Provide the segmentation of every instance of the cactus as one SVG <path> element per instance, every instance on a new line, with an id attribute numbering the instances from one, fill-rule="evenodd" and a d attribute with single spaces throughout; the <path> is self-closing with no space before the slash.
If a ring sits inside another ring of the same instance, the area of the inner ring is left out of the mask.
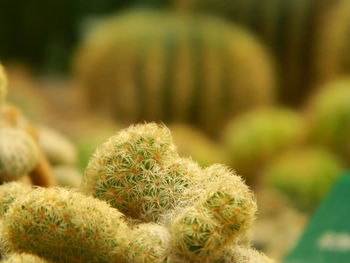
<path id="1" fill-rule="evenodd" d="M 270 104 L 273 99 L 274 89 L 274 70 L 268 54 L 255 38 L 243 29 L 216 18 L 204 16 L 190 16 L 185 14 L 150 11 L 135 11 L 103 21 L 88 36 L 80 48 L 75 60 L 76 76 L 89 105 L 95 110 L 103 108 L 115 115 L 117 119 L 128 123 L 136 121 L 183 121 L 190 122 L 213 133 L 218 132 L 217 128 L 230 116 L 252 108 Z"/>
<path id="2" fill-rule="evenodd" d="M 286 195 L 297 208 L 307 211 L 313 210 L 322 199 L 332 184 L 340 174 L 342 171 L 342 162 L 335 156 L 325 150 L 314 148 L 306 148 L 288 152 L 280 156 L 264 170 L 263 175 L 266 182 L 266 185 L 279 191 Z"/>
<path id="3" fill-rule="evenodd" d="M 3 230 L 3 222 L 1 217 L 0 220 L 0 261 L 2 257 L 10 252 L 10 250 L 5 244 L 5 240 Z"/>
<path id="4" fill-rule="evenodd" d="M 80 262 L 124 262 L 121 258 L 129 230 L 120 213 L 102 201 L 65 189 L 55 188 L 50 188 L 46 189 L 38 189 L 25 196 L 19 197 L 12 204 L 4 219 L 4 231 L 6 243 L 12 250 L 38 254 L 37 255 L 57 263 Z"/>
<path id="5" fill-rule="evenodd" d="M 169 130 L 164 126 L 151 123 L 150 124 L 133 126 L 121 131 L 99 147 L 97 149 L 89 163 L 85 173 L 85 178 L 83 184 L 83 188 L 86 193 L 91 193 L 96 197 L 105 200 L 128 216 L 146 221 L 157 221 L 160 215 L 176 206 L 176 202 L 181 196 L 190 181 L 191 177 L 199 168 L 187 159 L 179 159 Z"/>
<path id="6" fill-rule="evenodd" d="M 128 244 L 126 249 L 127 253 L 127 258 L 128 262 L 139 263 L 164 263 L 169 255 L 170 245 L 170 235 L 167 228 L 161 226 L 157 224 L 151 223 L 138 225 L 134 230 L 131 236 Z"/>
<path id="7" fill-rule="evenodd" d="M 261 168 L 267 161 L 280 153 L 287 148 L 295 145 L 302 141 L 304 135 L 302 119 L 295 112 L 285 109 L 276 108 L 263 111 L 255 111 L 247 113 L 232 121 L 226 128 L 224 135 L 224 143 L 227 147 L 230 154 L 231 162 L 232 167 L 240 174 L 242 174 L 247 178 L 249 183 L 257 183 L 258 179 L 256 177 Z"/>
<path id="8" fill-rule="evenodd" d="M 0 63 L 0 110 L 5 100 L 7 93 L 7 77 L 4 70 L 3 66 Z"/>
<path id="9" fill-rule="evenodd" d="M 58 132 L 54 130 L 47 127 L 38 127 L 39 144 L 43 150 L 49 161 L 53 165 L 74 165 L 77 160 L 77 155 L 76 150 L 73 144 L 68 139 Z"/>
<path id="10" fill-rule="evenodd" d="M 20 130 L 12 128 L 5 128 L 0 128 L 0 139 L 1 143 L 0 148 L 0 181 L 11 181 L 15 180 L 28 173 L 37 165 L 39 158 L 39 150 L 34 140 L 28 135 L 24 132 Z"/>
<path id="11" fill-rule="evenodd" d="M 346 78 L 341 80 L 324 85 L 316 95 L 312 99 L 306 109 L 308 117 L 309 129 L 309 141 L 315 144 L 320 145 L 342 156 L 347 163 L 350 164 L 350 143 L 349 139 L 350 129 L 350 78 Z"/>
<path id="12" fill-rule="evenodd" d="M 251 227 L 256 211 L 256 205 L 252 194 L 239 176 L 234 175 L 226 166 L 214 165 L 205 169 L 206 178 L 211 177 L 212 180 L 207 181 L 205 192 L 193 205 L 186 208 L 180 213 L 175 215 L 170 227 L 173 240 L 173 251 L 174 255 L 190 262 L 205 262 L 216 257 L 225 247 L 233 243 L 238 236 L 244 233 Z"/>
<path id="13" fill-rule="evenodd" d="M 228 163 L 228 157 L 224 147 L 207 137 L 205 133 L 195 128 L 188 125 L 181 124 L 178 124 L 170 126 L 171 131 L 174 138 L 174 141 L 178 148 L 179 154 L 182 156 L 190 157 L 204 167 L 210 166 L 213 163 Z"/>
<path id="14" fill-rule="evenodd" d="M 213 263 L 231 263 L 235 262 L 240 263 L 271 263 L 275 262 L 264 255 L 264 254 L 258 251 L 253 248 L 245 247 L 238 247 L 234 246 L 228 248 L 221 254 L 219 258 L 214 260 Z"/>
<path id="15" fill-rule="evenodd" d="M 24 253 L 14 253 L 9 255 L 5 257 L 5 259 L 0 262 L 2 263 L 49 263 L 49 262 L 35 255 Z"/>
<path id="16" fill-rule="evenodd" d="M 30 186 L 22 183 L 14 182 L 10 182 L 12 183 L 6 183 L 2 185 L 0 185 L 0 218 L 2 218 L 5 214 L 9 208 L 10 204 L 19 196 L 25 195 L 27 194 L 32 190 Z"/>
<path id="17" fill-rule="evenodd" d="M 60 165 L 58 166 L 53 167 L 53 172 L 56 184 L 59 186 L 73 188 L 79 188 L 81 184 L 82 180 L 82 176 L 80 172 L 76 168 L 71 166 Z"/>

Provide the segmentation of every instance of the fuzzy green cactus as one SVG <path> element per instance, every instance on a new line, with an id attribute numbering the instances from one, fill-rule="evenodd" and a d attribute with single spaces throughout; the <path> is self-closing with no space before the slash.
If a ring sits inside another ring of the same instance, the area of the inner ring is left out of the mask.
<path id="1" fill-rule="evenodd" d="M 28 185 L 22 183 L 14 182 L 9 182 L 11 183 L 7 183 L 0 185 L 0 218 L 2 218 L 5 214 L 9 208 L 10 204 L 18 197 L 24 195 L 25 195 L 32 191 L 32 188 Z"/>
<path id="2" fill-rule="evenodd" d="M 199 167 L 189 160 L 179 158 L 169 130 L 164 126 L 151 123 L 149 124 L 132 126 L 126 129 L 121 131 L 99 147 L 97 149 L 89 163 L 85 173 L 83 188 L 86 193 L 90 193 L 95 197 L 105 200 L 128 216 L 145 221 L 156 221 L 167 211 L 173 209 L 191 181 L 191 177 L 198 171 Z"/>
<path id="3" fill-rule="evenodd" d="M 261 168 L 269 160 L 280 153 L 287 148 L 295 145 L 299 143 L 303 140 L 304 130 L 302 119 L 295 112 L 285 109 L 273 108 L 265 111 L 255 111 L 247 113 L 232 121 L 227 127 L 224 133 L 224 143 L 227 147 L 230 155 L 231 165 L 238 173 L 244 175 L 251 184 L 257 183 L 258 179 L 256 177 Z"/>
<path id="4" fill-rule="evenodd" d="M 4 70 L 3 66 L 0 63 L 0 109 L 5 100 L 7 93 L 7 77 Z"/>
<path id="5" fill-rule="evenodd" d="M 24 253 L 12 253 L 14 254 L 7 255 L 5 259 L 0 262 L 2 263 L 49 263 L 49 262 L 35 255 Z"/>
<path id="6" fill-rule="evenodd" d="M 39 151 L 38 147 L 36 143 L 28 134 L 21 130 L 7 127 L 2 127 L 0 130 L 0 181 L 12 181 L 17 179 L 24 175 L 29 173 L 37 164 L 39 160 Z"/>
<path id="7" fill-rule="evenodd" d="M 263 171 L 263 175 L 267 186 L 274 188 L 286 195 L 297 208 L 308 211 L 313 210 L 322 199 L 336 179 L 342 171 L 342 163 L 336 156 L 324 150 L 315 148 L 305 148 L 287 152 L 279 157 Z"/>
<path id="8" fill-rule="evenodd" d="M 322 87 L 316 95 L 312 99 L 306 110 L 307 110 L 309 128 L 309 138 L 310 142 L 320 145 L 342 156 L 347 163 L 350 164 L 350 142 L 349 138 L 350 130 L 350 78 L 346 78 L 338 81 L 329 83 Z"/>
<path id="9" fill-rule="evenodd" d="M 61 165 L 53 167 L 53 173 L 55 181 L 58 187 L 59 186 L 73 188 L 79 188 L 81 185 L 82 180 L 82 176 L 81 172 L 74 167 L 65 165 Z"/>
<path id="10" fill-rule="evenodd" d="M 191 262 L 205 262 L 216 257 L 225 247 L 235 242 L 238 236 L 246 232 L 251 226 L 255 216 L 256 206 L 253 195 L 239 176 L 237 176 L 224 166 L 220 165 L 214 165 L 204 170 L 204 177 L 211 178 L 204 183 L 205 191 L 194 204 L 186 208 L 178 214 L 176 213 L 170 227 L 173 240 L 172 248 L 175 256 Z"/>
<path id="11" fill-rule="evenodd" d="M 194 161 L 198 162 L 201 166 L 205 167 L 209 166 L 214 163 L 228 163 L 228 156 L 226 152 L 225 148 L 209 138 L 205 133 L 189 125 L 181 124 L 176 124 L 170 126 L 171 131 L 174 138 L 175 143 L 181 156 L 191 157 Z"/>
<path id="12" fill-rule="evenodd" d="M 52 165 L 74 165 L 77 160 L 77 155 L 76 150 L 72 142 L 71 142 L 64 136 L 58 132 L 54 130 L 47 127 L 41 126 L 38 130 L 39 144 L 42 148 L 48 159 Z"/>
<path id="13" fill-rule="evenodd" d="M 241 28 L 214 17 L 200 16 L 193 16 L 177 13 L 149 11 L 133 11 L 110 19 L 100 24 L 88 36 L 80 48 L 76 58 L 76 76 L 90 107 L 111 112 L 117 119 L 128 123 L 136 121 L 183 121 L 190 122 L 213 133 L 219 132 L 217 128 L 230 117 L 243 111 L 271 103 L 273 99 L 275 77 L 271 59 L 255 37 Z"/>
<path id="14" fill-rule="evenodd" d="M 13 202 L 4 219 L 4 232 L 6 243 L 12 250 L 34 253 L 44 258 L 58 263 L 79 262 L 103 263 L 116 262 L 125 262 L 122 258 L 126 240 L 129 230 L 120 212 L 112 208 L 104 202 L 66 189 L 54 188 L 38 189 L 24 196 L 18 198 Z"/>
<path id="15" fill-rule="evenodd" d="M 139 263 L 164 263 L 169 255 L 170 249 L 170 235 L 168 229 L 160 225 L 152 223 L 147 223 L 138 225 L 133 231 L 126 249 L 127 257 L 128 262 Z"/>

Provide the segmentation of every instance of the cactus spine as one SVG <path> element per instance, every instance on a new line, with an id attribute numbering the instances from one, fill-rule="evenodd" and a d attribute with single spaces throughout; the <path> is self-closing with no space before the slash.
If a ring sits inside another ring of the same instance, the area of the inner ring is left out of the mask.
<path id="1" fill-rule="evenodd" d="M 4 232 L 7 245 L 13 250 L 34 253 L 44 258 L 58 263 L 79 262 L 97 262 L 101 263 L 116 262 L 125 262 L 121 258 L 129 230 L 122 217 L 122 214 L 108 205 L 104 202 L 81 194 L 64 189 L 56 188 L 49 188 L 47 189 L 38 189 L 26 195 L 19 198 L 11 204 L 11 206 L 4 219 Z"/>

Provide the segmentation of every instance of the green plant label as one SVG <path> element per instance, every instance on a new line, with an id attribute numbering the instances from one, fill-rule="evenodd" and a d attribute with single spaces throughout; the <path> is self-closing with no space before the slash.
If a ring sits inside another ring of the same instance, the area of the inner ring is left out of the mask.
<path id="1" fill-rule="evenodd" d="M 301 238 L 296 246 L 282 263 L 350 263 L 350 173 L 346 173 L 340 177 L 318 209 L 316 211 Z"/>

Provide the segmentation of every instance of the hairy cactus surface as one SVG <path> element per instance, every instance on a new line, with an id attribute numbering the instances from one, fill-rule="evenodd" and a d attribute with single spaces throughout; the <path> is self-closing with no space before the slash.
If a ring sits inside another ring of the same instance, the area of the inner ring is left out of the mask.
<path id="1" fill-rule="evenodd" d="M 252 108 L 270 104 L 274 96 L 274 72 L 270 57 L 255 37 L 241 28 L 214 17 L 200 16 L 193 16 L 177 13 L 149 11 L 133 11 L 110 19 L 96 27 L 88 36 L 80 48 L 76 60 L 76 76 L 89 105 L 95 110 L 99 108 L 112 112 L 117 119 L 129 123 L 135 121 L 184 121 L 193 123 L 213 133 L 218 131 L 217 127 L 233 115 Z"/>
<path id="2" fill-rule="evenodd" d="M 223 252 L 218 258 L 213 261 L 213 263 L 273 263 L 274 261 L 269 258 L 262 253 L 254 249 L 255 248 L 243 247 L 231 246 L 223 251 Z"/>
<path id="3" fill-rule="evenodd" d="M 307 109 L 309 128 L 309 138 L 310 142 L 320 145 L 342 156 L 347 163 L 350 164 L 350 142 L 349 138 L 350 130 L 350 78 L 340 80 L 324 85 L 311 101 Z"/>
<path id="4" fill-rule="evenodd" d="M 122 217 L 121 213 L 114 209 L 104 202 L 66 189 L 54 188 L 38 189 L 24 196 L 17 198 L 12 204 L 4 219 L 4 232 L 7 245 L 13 250 L 37 254 L 42 257 L 58 263 L 81 262 L 101 263 L 120 262 L 124 262 L 122 258 L 126 240 L 129 230 Z"/>
<path id="5" fill-rule="evenodd" d="M 222 165 L 213 165 L 205 170 L 204 173 L 207 177 L 211 177 L 212 180 L 207 180 L 205 187 L 205 191 L 194 204 L 186 208 L 181 212 L 175 215 L 170 227 L 173 240 L 173 252 L 176 256 L 192 262 L 202 262 L 214 258 L 227 246 L 234 242 L 237 237 L 247 231 L 252 226 L 256 211 L 256 204 L 253 196 L 249 189 L 244 183 L 241 178 Z"/>
<path id="6" fill-rule="evenodd" d="M 178 155 L 169 130 L 164 126 L 151 123 L 149 124 L 132 126 L 119 132 L 98 148 L 91 159 L 85 172 L 85 176 L 83 186 L 85 192 L 90 193 L 97 198 L 105 200 L 125 214 L 133 218 L 148 221 L 157 221 L 162 214 L 176 206 L 176 202 L 181 196 L 191 181 L 191 177 L 196 173 L 199 168 L 192 161 L 185 159 L 179 159 Z"/>
<path id="7" fill-rule="evenodd" d="M 138 225 L 133 231 L 126 249 L 127 256 L 128 262 L 139 263 L 164 263 L 169 255 L 170 249 L 170 235 L 168 229 L 164 227 L 157 224 L 151 223 L 147 223 Z"/>
<path id="8" fill-rule="evenodd" d="M 11 183 L 7 183 L 0 185 L 0 218 L 2 218 L 5 214 L 9 208 L 10 205 L 17 197 L 25 195 L 32 191 L 32 188 L 28 185 L 22 183 L 14 182 L 9 182 Z"/>
<path id="9" fill-rule="evenodd" d="M 309 211 L 314 209 L 322 199 L 342 171 L 342 162 L 334 155 L 324 150 L 315 148 L 306 148 L 288 152 L 278 157 L 273 163 L 266 167 L 263 175 L 267 185 L 285 194 L 296 207 L 300 209 Z"/>
<path id="10" fill-rule="evenodd" d="M 287 148 L 299 143 L 303 137 L 303 125 L 301 117 L 294 112 L 289 110 L 276 108 L 264 111 L 255 111 L 247 113 L 233 120 L 227 127 L 224 133 L 224 144 L 227 145 L 231 160 L 231 166 L 240 174 L 244 175 L 248 180 L 252 184 L 256 183 L 256 177 L 257 173 L 266 162 Z"/>
<path id="11" fill-rule="evenodd" d="M 21 130 L 7 127 L 0 128 L 0 181 L 12 181 L 17 179 L 24 175 L 29 173 L 37 164 L 39 160 L 39 151 L 38 147 L 36 143 L 28 134 Z"/>
<path id="12" fill-rule="evenodd" d="M 24 253 L 15 253 L 7 255 L 5 259 L 0 262 L 2 263 L 49 263 L 49 262 L 35 255 Z"/>

